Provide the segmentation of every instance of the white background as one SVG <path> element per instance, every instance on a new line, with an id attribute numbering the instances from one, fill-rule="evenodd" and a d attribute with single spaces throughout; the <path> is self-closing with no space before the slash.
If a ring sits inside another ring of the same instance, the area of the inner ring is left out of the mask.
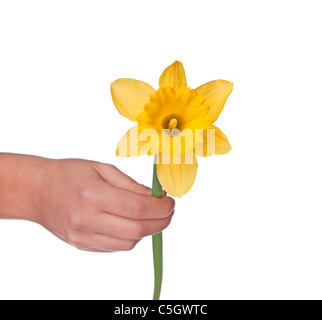
<path id="1" fill-rule="evenodd" d="M 176 202 L 176 212 L 170 227 L 164 231 L 164 277 L 162 299 L 322 299 L 322 218 L 321 191 L 322 85 L 321 10 L 320 1 L 173 1 L 58 1 L 13 1 L 0 1 L 0 151 L 33 154 L 53 158 L 77 157 L 112 163 L 141 183 L 151 185 L 153 158 L 147 157 L 122 159 L 115 156 L 115 144 L 133 124 L 118 114 L 110 97 L 109 84 L 121 76 L 143 80 L 156 88 L 162 70 L 177 59 L 184 64 L 189 85 L 193 88 L 213 79 L 223 79 L 234 82 L 234 89 L 217 123 L 230 140 L 232 151 L 226 155 L 199 159 L 199 168 L 196 181 L 191 191 Z M 80 251 L 58 239 L 42 227 L 30 222 L 2 220 L 0 224 L 0 299 L 151 299 L 153 287 L 153 274 L 151 237 L 143 239 L 133 251 L 110 254 L 103 254 Z"/>

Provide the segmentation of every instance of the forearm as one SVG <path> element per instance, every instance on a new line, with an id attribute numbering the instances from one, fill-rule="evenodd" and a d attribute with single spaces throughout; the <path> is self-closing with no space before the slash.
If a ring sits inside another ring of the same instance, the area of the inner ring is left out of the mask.
<path id="1" fill-rule="evenodd" d="M 41 169 L 48 160 L 40 157 L 5 153 L 0 153 L 0 218 L 9 219 L 22 219 L 34 221 L 37 221 L 37 210 L 36 210 L 39 198 L 39 190 L 41 190 L 42 180 Z"/>

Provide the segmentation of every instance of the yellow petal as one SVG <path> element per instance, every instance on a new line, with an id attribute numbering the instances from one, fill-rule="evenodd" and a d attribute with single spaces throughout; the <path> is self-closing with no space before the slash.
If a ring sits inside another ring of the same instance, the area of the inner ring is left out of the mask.
<path id="1" fill-rule="evenodd" d="M 205 104 L 209 106 L 209 113 L 213 116 L 216 121 L 220 114 L 223 108 L 228 97 L 232 91 L 233 87 L 233 83 L 223 80 L 215 80 L 204 84 L 196 89 L 197 93 L 204 95 L 205 99 Z"/>
<path id="2" fill-rule="evenodd" d="M 159 80 L 159 84 L 160 88 L 163 87 L 169 86 L 177 90 L 183 85 L 186 85 L 186 78 L 184 69 L 182 63 L 178 61 L 175 61 L 174 63 L 165 69 L 161 75 Z"/>
<path id="3" fill-rule="evenodd" d="M 227 136 L 217 127 L 215 126 L 214 125 L 216 134 L 215 135 L 215 153 L 218 154 L 224 154 L 228 153 L 231 150 L 231 146 L 230 145 Z"/>
<path id="4" fill-rule="evenodd" d="M 162 155 L 158 153 L 157 162 L 157 175 L 160 182 L 165 191 L 171 196 L 180 197 L 188 192 L 191 188 L 195 180 L 197 172 L 198 164 L 195 155 L 192 164 L 184 164 L 186 163 L 177 164 L 169 163 L 158 163 L 161 162 Z"/>
<path id="5" fill-rule="evenodd" d="M 224 154 L 228 153 L 231 149 L 228 139 L 224 133 L 217 127 L 213 125 L 213 129 L 209 129 L 200 131 L 200 135 L 201 134 L 203 138 L 203 142 L 195 146 L 195 151 L 198 156 L 207 157 L 205 156 L 210 156 L 214 154 Z"/>
<path id="6" fill-rule="evenodd" d="M 137 115 L 141 113 L 143 110 L 144 105 L 148 102 L 150 95 L 154 93 L 155 91 L 150 85 L 142 81 L 137 80 L 133 79 L 127 79 L 123 78 L 117 80 L 111 84 L 111 93 L 114 104 L 121 115 L 122 115 L 135 122 Z"/>
<path id="7" fill-rule="evenodd" d="M 141 139 L 138 132 L 138 126 L 134 126 L 129 130 L 126 133 L 121 139 L 118 143 L 116 149 L 116 156 L 124 157 L 137 156 L 144 154 L 150 154 L 151 146 L 150 147 L 150 142 L 144 139 Z"/>

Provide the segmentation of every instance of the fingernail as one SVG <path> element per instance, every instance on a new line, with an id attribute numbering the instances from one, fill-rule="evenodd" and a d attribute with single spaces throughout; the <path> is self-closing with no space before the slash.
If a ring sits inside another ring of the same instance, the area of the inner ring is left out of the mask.
<path id="1" fill-rule="evenodd" d="M 174 213 L 175 209 L 173 208 L 169 213 L 167 216 L 167 217 Z"/>

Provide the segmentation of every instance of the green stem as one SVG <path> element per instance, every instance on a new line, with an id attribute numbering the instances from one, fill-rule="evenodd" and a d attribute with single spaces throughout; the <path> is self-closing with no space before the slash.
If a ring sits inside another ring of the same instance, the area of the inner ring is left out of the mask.
<path id="1" fill-rule="evenodd" d="M 154 285 L 154 289 L 153 300 L 159 300 L 160 296 L 162 281 L 163 264 L 162 253 L 162 232 L 152 236 L 153 251 L 154 269 L 155 280 Z M 152 195 L 156 197 L 162 197 L 162 187 L 158 179 L 156 169 L 156 163 L 154 163 L 153 178 L 152 191 Z"/>

